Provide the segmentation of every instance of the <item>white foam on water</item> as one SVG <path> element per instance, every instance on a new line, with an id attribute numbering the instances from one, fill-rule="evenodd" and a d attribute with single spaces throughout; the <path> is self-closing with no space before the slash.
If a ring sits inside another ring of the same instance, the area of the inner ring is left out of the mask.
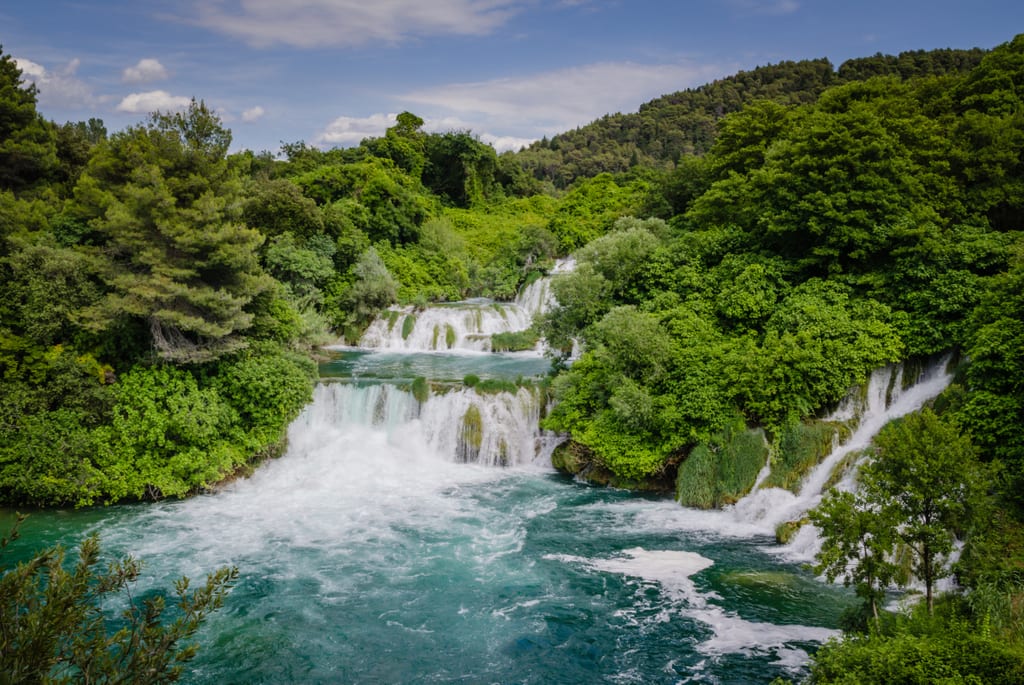
<path id="1" fill-rule="evenodd" d="M 675 604 L 678 614 L 707 625 L 713 636 L 696 644 L 696 651 L 711 657 L 737 653 L 746 655 L 773 654 L 777 664 L 789 669 L 802 669 L 809 657 L 800 644 L 823 642 L 839 634 L 838 630 L 804 625 L 783 625 L 746 620 L 710 601 L 719 598 L 713 593 L 705 593 L 698 589 L 692 577 L 715 564 L 712 560 L 693 552 L 673 550 L 651 550 L 634 548 L 623 550 L 620 556 L 606 558 L 588 558 L 572 555 L 548 555 L 544 558 L 581 565 L 599 572 L 615 573 L 657 584 Z M 671 612 L 660 614 L 657 620 L 671 620 Z"/>

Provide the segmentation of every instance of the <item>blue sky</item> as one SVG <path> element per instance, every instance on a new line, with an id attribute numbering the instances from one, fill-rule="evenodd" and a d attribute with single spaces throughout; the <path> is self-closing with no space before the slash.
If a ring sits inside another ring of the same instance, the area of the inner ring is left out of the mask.
<path id="1" fill-rule="evenodd" d="M 608 113 L 634 111 L 645 101 L 762 64 L 827 56 L 836 67 L 847 58 L 916 49 L 994 47 L 1024 30 L 1024 3 L 1019 0 L 844 1 L 801 0 L 1 0 L 0 43 L 39 88 L 39 110 L 56 122 L 101 117 L 112 132 L 145 120 L 147 111 L 179 109 L 195 96 L 214 108 L 234 134 L 233 148 L 277 151 L 281 142 L 305 141 L 322 147 L 355 145 L 366 135 L 380 135 L 397 113 L 408 109 L 425 119 L 428 131 L 469 130 L 501 151 L 578 126 Z"/>

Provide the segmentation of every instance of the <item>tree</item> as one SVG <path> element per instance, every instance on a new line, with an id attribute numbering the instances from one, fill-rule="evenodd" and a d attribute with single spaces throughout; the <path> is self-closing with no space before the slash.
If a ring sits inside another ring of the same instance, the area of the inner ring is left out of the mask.
<path id="1" fill-rule="evenodd" d="M 56 145 L 53 129 L 36 111 L 36 88 L 34 84 L 24 85 L 22 81 L 22 72 L 13 58 L 3 52 L 0 45 L 0 190 L 20 191 L 47 177 L 58 165 Z"/>
<path id="2" fill-rule="evenodd" d="M 378 312 L 395 302 L 397 297 L 398 283 L 387 268 L 376 249 L 370 247 L 351 268 L 353 282 L 343 297 L 344 309 L 348 313 L 349 323 L 358 327 L 367 325 Z"/>
<path id="3" fill-rule="evenodd" d="M 124 318 L 142 322 L 149 328 L 149 342 L 160 357 L 174 362 L 203 362 L 244 345 L 239 335 L 251 325 L 253 316 L 246 307 L 270 282 L 259 266 L 256 251 L 264 237 L 240 222 L 240 182 L 225 158 L 231 135 L 204 103 L 193 101 L 187 113 L 155 114 L 145 126 L 130 128 L 101 145 L 75 188 L 76 208 L 98 235 L 95 254 L 99 275 L 109 291 L 100 303 L 83 311 L 85 321 L 96 332 L 117 330 Z"/>
<path id="4" fill-rule="evenodd" d="M 986 473 L 977 460 L 970 440 L 927 408 L 886 425 L 875 439 L 877 454 L 861 473 L 860 489 L 856 494 L 831 492 L 810 516 L 825 538 L 816 569 L 832 579 L 842 576 L 847 584 L 855 584 L 858 594 L 869 602 L 877 619 L 876 603 L 887 583 L 895 578 L 895 568 L 890 564 L 898 544 L 902 543 L 912 560 L 912 572 L 925 586 L 927 611 L 931 613 L 934 607 L 935 582 L 949 574 L 948 557 L 957 534 L 969 531 L 980 510 Z"/>
<path id="5" fill-rule="evenodd" d="M 131 587 L 140 575 L 142 563 L 130 556 L 111 564 L 105 572 L 96 569 L 100 559 L 99 539 L 95 534 L 81 543 L 78 562 L 70 569 L 66 568 L 64 550 L 57 546 L 38 553 L 28 561 L 9 569 L 0 559 L 0 682 L 11 683 L 168 683 L 179 680 L 186 664 L 197 655 L 198 645 L 190 642 L 210 613 L 221 607 L 229 590 L 238 577 L 238 568 L 222 568 L 209 575 L 204 586 L 191 591 L 188 577 L 175 582 L 177 617 L 165 623 L 166 600 L 160 593 L 137 604 L 131 597 Z M 120 628 L 114 630 L 101 606 L 121 594 L 127 595 L 127 604 L 120 616 Z M 10 538 L 0 539 L 0 555 L 17 535 L 17 525 Z"/>
<path id="6" fill-rule="evenodd" d="M 967 436 L 960 435 L 957 429 L 927 408 L 887 425 L 875 439 L 878 455 L 865 469 L 863 478 L 868 497 L 877 501 L 894 518 L 897 538 L 908 546 L 913 558 L 913 572 L 925 585 L 928 610 L 933 611 L 935 582 L 950 574 L 946 562 L 957 532 L 968 530 L 979 507 L 985 481 L 983 468 L 977 461 L 974 448 Z"/>
<path id="7" fill-rule="evenodd" d="M 825 497 L 819 506 L 809 513 L 810 520 L 820 530 L 823 541 L 822 549 L 816 556 L 815 573 L 822 574 L 831 582 L 841 577 L 845 586 L 854 585 L 856 594 L 868 605 L 877 629 L 879 625 L 878 603 L 883 599 L 885 590 L 896 576 L 897 566 L 890 560 L 893 544 L 893 529 L 883 516 L 876 503 L 868 499 L 864 492 L 852 493 L 832 489 Z"/>

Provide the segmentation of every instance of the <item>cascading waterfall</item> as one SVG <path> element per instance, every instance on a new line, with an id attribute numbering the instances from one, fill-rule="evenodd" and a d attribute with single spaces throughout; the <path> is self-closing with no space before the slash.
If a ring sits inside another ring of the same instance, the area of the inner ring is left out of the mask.
<path id="1" fill-rule="evenodd" d="M 918 410 L 948 386 L 952 377 L 949 368 L 950 357 L 946 356 L 928 365 L 913 383 L 905 383 L 903 365 L 888 366 L 874 371 L 865 388 L 856 388 L 826 420 L 852 424 L 852 434 L 844 441 L 835 445 L 829 456 L 811 470 L 803 480 L 797 493 L 775 487 L 763 487 L 768 471 L 762 471 L 752 492 L 734 505 L 720 511 L 692 512 L 688 527 L 741 537 L 758 536 L 773 536 L 778 525 L 785 522 L 799 521 L 821 501 L 826 484 L 834 480 L 840 488 L 853 489 L 857 454 L 869 447 L 872 439 L 885 424 L 892 420 Z M 805 525 L 781 551 L 789 560 L 810 562 L 821 545 L 814 526 Z M 849 458 L 854 458 L 854 464 L 843 473 L 836 473 L 836 469 L 846 465 Z"/>
<path id="2" fill-rule="evenodd" d="M 522 387 L 514 392 L 479 393 L 469 388 L 450 388 L 443 391 L 431 391 L 421 403 L 410 390 L 388 383 L 366 384 L 332 382 L 319 384 L 312 403 L 298 420 L 304 432 L 317 433 L 327 426 L 336 428 L 371 426 L 383 430 L 391 439 L 412 440 L 428 447 L 431 452 L 448 461 L 469 462 L 493 466 L 529 465 L 549 455 L 556 437 L 539 430 L 539 420 L 545 397 L 537 388 Z"/>
<path id="3" fill-rule="evenodd" d="M 359 342 L 360 347 L 374 349 L 412 351 L 439 351 L 458 350 L 488 352 L 491 348 L 491 334 L 520 331 L 528 328 L 532 321 L 532 314 L 514 304 L 480 300 L 418 308 L 408 307 L 394 308 L 371 323 Z"/>
<path id="4" fill-rule="evenodd" d="M 574 261 L 570 258 L 557 261 L 549 276 L 539 278 L 521 290 L 515 302 L 499 302 L 481 299 L 422 307 L 393 307 L 373 321 L 359 341 L 358 347 L 370 349 L 405 351 L 466 351 L 489 352 L 491 348 L 491 335 L 523 331 L 531 326 L 535 317 L 550 309 L 555 303 L 551 287 L 551 276 L 570 271 L 574 268 Z"/>
<path id="5" fill-rule="evenodd" d="M 572 257 L 557 260 L 548 277 L 539 278 L 523 288 L 518 294 L 515 302 L 518 307 L 533 317 L 543 314 L 553 308 L 557 303 L 552 288 L 552 277 L 561 274 L 568 273 L 575 269 L 575 261 Z"/>

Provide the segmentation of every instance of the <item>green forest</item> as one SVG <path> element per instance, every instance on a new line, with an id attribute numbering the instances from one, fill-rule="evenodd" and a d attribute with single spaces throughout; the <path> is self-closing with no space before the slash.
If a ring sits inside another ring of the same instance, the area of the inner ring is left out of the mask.
<path id="1" fill-rule="evenodd" d="M 578 267 L 553 282 L 558 304 L 517 346 L 544 337 L 554 350 L 547 428 L 569 436 L 553 457 L 560 469 L 619 487 L 672 493 L 686 506 L 713 507 L 734 502 L 748 492 L 769 450 L 776 486 L 793 488 L 831 437 L 817 420 L 879 367 L 954 354 L 956 380 L 930 407 L 884 429 L 857 494 L 830 494 L 810 516 L 826 540 L 816 571 L 854 587 L 864 606 L 844 618 L 847 634 L 816 653 L 809 678 L 814 683 L 1024 682 L 1024 125 L 1024 34 L 994 49 L 920 51 L 852 60 L 836 67 L 824 60 L 779 63 L 653 100 L 632 114 L 614 115 L 500 156 L 469 131 L 426 133 L 422 118 L 405 111 L 386 133 L 352 148 L 322 150 L 298 140 L 275 152 L 231 151 L 231 132 L 202 100 L 112 133 L 98 119 L 60 124 L 46 120 L 12 56 L 0 52 L 0 507 L 77 507 L 185 496 L 208 490 L 283 451 L 286 427 L 312 398 L 319 345 L 352 341 L 387 307 L 486 297 L 507 300 L 570 253 Z M 886 587 L 908 584 L 911 574 L 925 583 L 927 597 L 910 617 L 881 609 Z M 951 574 L 963 592 L 934 594 L 935 581 Z M 964 545 L 955 566 L 947 562 L 956 540 Z"/>

